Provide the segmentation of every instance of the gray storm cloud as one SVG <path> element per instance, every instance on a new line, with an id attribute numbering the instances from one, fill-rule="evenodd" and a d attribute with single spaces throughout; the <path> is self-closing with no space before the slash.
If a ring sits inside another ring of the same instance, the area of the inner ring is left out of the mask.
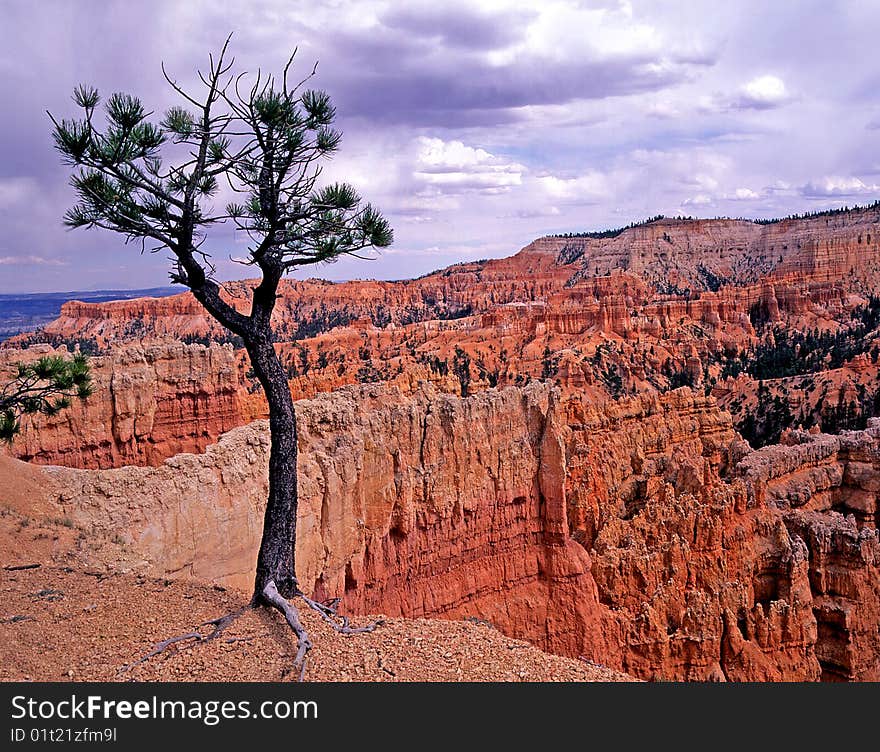
<path id="1" fill-rule="evenodd" d="M 814 2 L 709 4 L 693 0 L 613 2 L 473 2 L 443 5 L 408 2 L 127 2 L 10 0 L 0 8 L 0 95 L 5 103 L 0 138 L 0 292 L 159 285 L 167 278 L 165 254 L 150 254 L 102 232 L 65 232 L 59 220 L 70 199 L 66 173 L 52 149 L 47 111 L 71 115 L 70 89 L 82 80 L 108 93 L 119 89 L 137 93 L 157 113 L 175 102 L 160 73 L 161 60 L 185 84 L 231 30 L 237 63 L 247 70 L 280 68 L 295 46 L 300 72 L 319 62 L 316 84 L 333 95 L 345 136 L 340 154 L 326 169 L 328 179 L 348 179 L 387 213 L 397 231 L 395 248 L 372 263 L 342 262 L 316 271 L 327 278 L 412 276 L 461 259 L 506 255 L 543 233 L 617 226 L 654 214 L 770 216 L 877 198 L 878 166 L 875 143 L 880 113 L 876 82 L 880 72 L 864 51 L 873 47 L 880 9 L 876 4 Z M 242 252 L 231 232 L 222 230 L 209 242 L 222 278 L 240 277 L 246 271 L 227 260 Z"/>

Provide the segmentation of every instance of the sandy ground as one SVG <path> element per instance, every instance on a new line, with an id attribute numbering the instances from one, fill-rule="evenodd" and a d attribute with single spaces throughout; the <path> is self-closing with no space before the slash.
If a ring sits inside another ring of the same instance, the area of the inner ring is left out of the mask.
<path id="1" fill-rule="evenodd" d="M 292 670 L 297 641 L 279 614 L 262 609 L 247 611 L 216 640 L 206 642 L 184 641 L 144 663 L 122 671 L 165 638 L 197 630 L 202 623 L 239 608 L 248 601 L 247 594 L 195 582 L 150 579 L 136 576 L 88 572 L 68 553 L 77 536 L 63 520 L 35 522 L 9 512 L 0 515 L 0 607 L 0 680 L 199 681 L 289 681 L 298 678 Z M 524 642 L 510 639 L 483 622 L 389 618 L 374 633 L 346 636 L 337 634 L 312 611 L 301 607 L 302 617 L 314 644 L 307 666 L 306 681 L 633 681 L 631 677 L 578 660 L 549 655 Z M 4 568 L 39 562 L 38 568 L 13 570 Z M 355 625 L 370 621 L 366 616 L 351 619 Z"/>

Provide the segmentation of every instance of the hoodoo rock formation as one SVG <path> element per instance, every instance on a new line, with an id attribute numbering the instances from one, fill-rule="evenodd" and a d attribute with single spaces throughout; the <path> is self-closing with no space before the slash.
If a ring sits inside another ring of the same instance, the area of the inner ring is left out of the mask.
<path id="1" fill-rule="evenodd" d="M 600 237 L 546 237 L 506 259 L 459 264 L 413 281 L 329 283 L 313 280 L 285 282 L 276 312 L 277 341 L 297 403 L 301 446 L 298 557 L 302 585 L 319 597 L 341 596 L 348 611 L 488 620 L 506 633 L 560 654 L 583 657 L 647 678 L 702 680 L 880 680 L 880 553 L 877 500 L 880 488 L 880 290 L 880 207 L 761 224 L 736 220 L 658 220 Z M 0 369 L 60 346 L 94 352 L 96 395 L 53 418 L 35 417 L 0 462 L 0 474 L 27 475 L 42 495 L 40 505 L 84 532 L 80 555 L 90 564 L 246 586 L 250 583 L 265 496 L 267 445 L 265 407 L 236 340 L 217 329 L 188 295 L 102 304 L 66 303 L 59 318 L 39 332 L 15 338 L 0 350 Z M 251 284 L 226 284 L 229 301 L 247 306 Z"/>
<path id="2" fill-rule="evenodd" d="M 458 398 L 424 387 L 409 397 L 391 386 L 353 387 L 298 403 L 301 443 L 300 574 L 304 585 L 320 597 L 342 595 L 347 610 L 410 616 L 478 617 L 553 652 L 588 658 L 646 678 L 761 680 L 880 678 L 880 583 L 876 491 L 880 486 L 880 428 L 833 437 L 801 435 L 802 443 L 753 451 L 745 447 L 713 400 L 678 390 L 662 397 L 629 399 L 598 408 L 543 383 Z M 46 467 L 42 484 L 49 505 L 88 534 L 88 561 L 116 561 L 153 576 L 186 576 L 243 586 L 251 580 L 265 494 L 267 450 L 266 423 L 258 422 L 226 434 L 203 454 L 176 455 L 157 468 L 130 467 L 96 471 Z"/>

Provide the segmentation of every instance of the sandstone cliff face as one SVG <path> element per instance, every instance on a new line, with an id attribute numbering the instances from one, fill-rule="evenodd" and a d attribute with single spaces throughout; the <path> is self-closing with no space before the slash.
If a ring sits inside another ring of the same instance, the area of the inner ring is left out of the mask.
<path id="1" fill-rule="evenodd" d="M 12 446 L 2 449 L 20 458 L 44 464 L 60 464 L 72 467 L 112 467 L 128 464 L 154 465 L 182 451 L 200 451 L 230 429 L 252 420 L 263 412 L 259 401 L 249 394 L 239 375 L 238 359 L 231 347 L 188 345 L 173 341 L 154 342 L 114 349 L 110 355 L 90 359 L 96 393 L 84 402 L 77 402 L 54 417 L 28 416 L 23 422 L 22 432 Z M 0 350 L 0 370 L 21 359 L 35 358 L 53 350 L 39 347 L 22 350 Z"/>
<path id="2" fill-rule="evenodd" d="M 826 679 L 876 680 L 880 674 L 880 578 L 880 548 L 878 544 L 878 524 L 880 517 L 877 496 L 880 487 L 880 430 L 875 421 L 868 430 L 833 436 L 796 434 L 789 437 L 793 445 L 768 447 L 746 456 L 736 467 L 737 474 L 745 479 L 756 502 L 782 510 L 784 523 L 792 535 L 803 541 L 808 553 L 810 583 L 819 637 L 817 652 Z"/>
<path id="3" fill-rule="evenodd" d="M 482 393 L 467 400 L 422 392 L 389 407 L 387 394 L 375 387 L 374 397 L 382 407 L 353 410 L 345 401 L 319 399 L 309 404 L 303 435 L 314 455 L 307 463 L 305 493 L 314 502 L 304 529 L 315 553 L 304 560 L 323 560 L 323 566 L 301 572 L 318 593 L 346 593 L 346 602 L 358 610 L 454 617 L 477 615 L 488 619 L 509 633 L 523 635 L 560 653 L 580 635 L 599 647 L 610 635 L 592 627 L 603 622 L 591 577 L 589 553 L 569 538 L 566 518 L 564 455 L 559 425 L 553 407 L 554 394 L 544 385 Z M 333 499 L 349 499 L 338 511 Z M 566 603 L 564 611 L 556 610 L 554 603 Z"/>
<path id="4" fill-rule="evenodd" d="M 786 220 L 763 225 L 741 220 L 693 220 L 663 219 L 625 230 L 616 237 L 603 239 L 577 238 L 546 238 L 541 241 L 546 252 L 556 252 L 561 261 L 581 265 L 574 279 L 610 274 L 613 269 L 627 270 L 663 290 L 710 290 L 716 284 L 754 284 L 765 274 L 780 279 L 795 278 L 808 279 L 818 283 L 834 283 L 844 279 L 867 290 L 877 290 L 880 283 L 880 208 L 872 207 L 828 216 Z"/>
<path id="5" fill-rule="evenodd" d="M 663 396 L 596 405 L 541 383 L 521 389 L 490 390 L 462 400 L 424 386 L 409 395 L 387 385 L 352 387 L 297 403 L 301 445 L 298 568 L 303 586 L 320 597 L 342 595 L 346 609 L 413 616 L 481 617 L 508 633 L 565 655 L 582 656 L 649 678 L 757 680 L 761 679 L 876 678 L 880 661 L 876 489 L 880 487 L 880 429 L 837 437 L 804 437 L 801 444 L 752 452 L 738 440 L 714 401 L 682 390 Z M 84 555 L 93 560 L 118 561 L 120 543 L 128 566 L 160 576 L 190 576 L 243 587 L 250 585 L 266 496 L 267 424 L 260 422 L 231 431 L 202 455 L 181 454 L 156 467 L 90 471 L 56 467 L 43 468 L 44 488 L 58 515 L 71 517 L 91 542 Z"/>
<path id="6" fill-rule="evenodd" d="M 754 680 L 817 679 L 820 672 L 815 652 L 816 626 L 812 613 L 806 559 L 797 543 L 791 541 L 780 516 L 750 504 L 744 483 L 728 484 L 720 478 L 745 450 L 731 427 L 729 415 L 718 410 L 714 401 L 681 389 L 659 398 L 642 398 L 615 403 L 598 412 L 585 403 L 568 400 L 569 448 L 569 519 L 573 536 L 591 549 L 593 574 L 601 602 L 622 619 L 620 663 L 639 676 L 656 678 Z M 776 585 L 765 585 L 768 576 Z"/>
<path id="7" fill-rule="evenodd" d="M 757 248 L 763 228 L 751 222 L 732 220 L 701 220 L 694 222 L 671 219 L 663 219 L 625 230 L 617 237 L 605 239 L 575 238 L 571 239 L 549 238 L 569 258 L 576 255 L 580 269 L 575 279 L 608 274 L 614 269 L 629 271 L 654 284 L 658 284 L 669 291 L 689 289 L 706 290 L 711 275 L 724 280 L 755 283 L 761 274 L 772 270 L 774 264 Z"/>
<path id="8" fill-rule="evenodd" d="M 687 678 L 721 677 L 754 680 L 824 679 L 874 680 L 880 671 L 877 506 L 880 430 L 874 428 L 837 437 L 797 435 L 795 444 L 752 451 L 736 440 L 726 445 L 727 472 L 715 457 L 726 441 L 710 442 L 701 467 L 690 451 L 690 472 L 664 480 L 634 478 L 646 491 L 636 497 L 646 502 L 636 515 L 623 513 L 602 526 L 594 542 L 593 569 L 602 602 L 629 614 L 622 665 L 644 677 L 655 671 Z"/>
<path id="9" fill-rule="evenodd" d="M 590 573 L 590 554 L 567 535 L 564 459 L 557 426 L 548 416 L 554 396 L 546 386 L 481 394 L 466 401 L 424 390 L 410 399 L 379 385 L 340 392 L 297 403 L 301 445 L 298 571 L 303 586 L 320 596 L 343 594 L 347 609 L 397 614 L 457 617 L 476 614 L 490 619 L 510 634 L 524 635 L 559 652 L 585 635 L 599 655 L 614 647 L 614 630 L 593 629 L 604 620 Z M 123 540 L 129 566 L 161 576 L 190 576 L 243 587 L 250 586 L 261 527 L 267 480 L 267 425 L 261 421 L 232 431 L 203 455 L 177 455 L 159 467 L 88 471 L 49 466 L 44 472 L 51 499 L 94 541 Z M 120 556 L 114 548 L 105 558 Z M 567 604 L 559 613 L 555 603 Z"/>
<path id="10" fill-rule="evenodd" d="M 627 615 L 626 643 L 630 646 L 622 661 L 640 675 L 698 680 L 815 680 L 821 675 L 816 653 L 816 623 L 812 613 L 806 557 L 799 543 L 791 540 L 779 516 L 748 508 L 742 488 L 721 488 L 708 495 L 673 495 L 671 489 L 648 502 L 643 511 L 631 520 L 616 519 L 602 530 L 597 540 L 594 570 L 603 602 Z"/>
<path id="11" fill-rule="evenodd" d="M 685 388 L 663 395 L 652 395 L 608 403 L 599 409 L 591 400 L 572 395 L 561 404 L 569 431 L 567 441 L 568 501 L 570 526 L 587 547 L 592 547 L 598 533 L 612 518 L 633 518 L 648 500 L 664 490 L 666 484 L 671 484 L 677 493 L 699 493 L 709 473 L 725 469 L 729 462 L 729 446 L 737 440 L 728 414 L 719 411 L 713 398 L 698 396 Z"/>

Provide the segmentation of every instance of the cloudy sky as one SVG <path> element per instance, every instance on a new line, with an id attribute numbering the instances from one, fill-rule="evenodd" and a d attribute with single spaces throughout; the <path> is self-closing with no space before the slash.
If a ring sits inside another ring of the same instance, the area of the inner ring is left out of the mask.
<path id="1" fill-rule="evenodd" d="M 238 68 L 280 70 L 294 46 L 302 73 L 319 63 L 315 85 L 330 92 L 338 108 L 343 144 L 324 176 L 351 181 L 391 219 L 397 242 L 373 262 L 348 260 L 309 271 L 329 279 L 410 277 L 462 260 L 509 255 L 542 233 L 611 228 L 660 213 L 670 215 L 763 217 L 870 201 L 880 196 L 880 67 L 875 58 L 880 3 L 864 0 L 731 0 L 722 4 L 703 0 L 390 2 L 351 0 L 198 0 L 137 3 L 120 0 L 0 0 L 0 95 L 4 104 L 0 136 L 0 293 L 165 285 L 168 265 L 163 254 L 145 255 L 105 231 L 65 231 L 59 219 L 71 200 L 66 173 L 52 149 L 46 108 L 58 115 L 74 115 L 69 91 L 79 82 L 91 82 L 104 92 L 131 90 L 158 112 L 175 102 L 161 75 L 160 61 L 184 84 L 231 30 Z M 249 271 L 228 261 L 243 250 L 230 231 L 220 230 L 209 241 L 221 278 L 241 278 Z"/>

